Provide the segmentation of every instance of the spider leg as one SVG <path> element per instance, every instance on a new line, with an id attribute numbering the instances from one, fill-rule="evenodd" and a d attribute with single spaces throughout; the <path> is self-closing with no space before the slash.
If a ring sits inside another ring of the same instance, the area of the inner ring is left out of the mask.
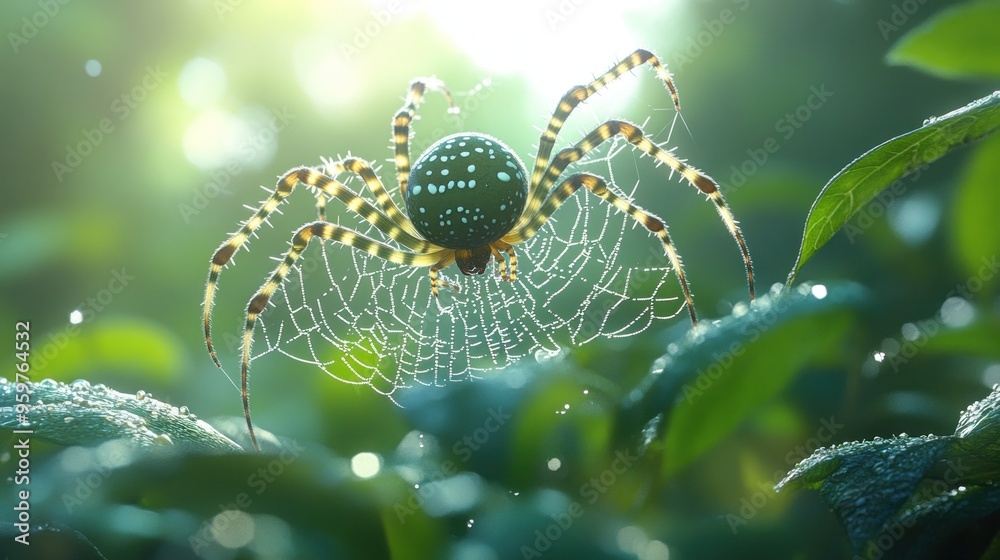
<path id="1" fill-rule="evenodd" d="M 518 264 L 516 253 L 513 246 L 511 244 L 506 250 L 509 260 L 509 276 L 508 281 L 512 282 L 516 280 Z"/>
<path id="2" fill-rule="evenodd" d="M 620 135 L 643 152 L 682 175 L 690 184 L 708 196 L 714 204 L 719 215 L 738 245 L 743 258 L 747 274 L 749 292 L 751 300 L 755 297 L 754 277 L 751 258 L 746 244 L 739 229 L 737 222 L 713 179 L 676 158 L 672 153 L 659 147 L 646 137 L 641 129 L 634 124 L 618 120 L 609 120 L 595 129 L 582 140 L 573 146 L 560 151 L 546 170 L 542 178 L 542 185 L 553 185 L 568 165 L 579 160 L 585 155 L 616 135 Z M 524 214 L 521 221 L 526 223 L 532 219 L 532 215 Z"/>
<path id="3" fill-rule="evenodd" d="M 331 240 L 367 253 L 390 262 L 411 266 L 431 266 L 448 259 L 442 259 L 442 251 L 446 254 L 451 251 L 444 249 L 424 253 L 399 250 L 347 228 L 326 222 L 316 221 L 301 227 L 293 236 L 289 250 L 285 254 L 283 260 L 248 303 L 242 349 L 241 378 L 241 391 L 245 416 L 253 444 L 259 449 L 252 425 L 249 406 L 248 376 L 254 327 L 259 316 L 264 310 L 271 297 L 281 285 L 312 238 Z"/>
<path id="4" fill-rule="evenodd" d="M 351 210 L 355 212 L 387 236 L 404 246 L 419 253 L 432 252 L 436 246 L 409 233 L 393 222 L 370 203 L 337 181 L 311 168 L 301 167 L 290 170 L 280 177 L 272 194 L 241 228 L 220 246 L 212 256 L 203 306 L 203 322 L 206 345 L 210 355 L 217 366 L 221 367 L 212 343 L 211 332 L 211 313 L 218 280 L 222 270 L 232 257 L 246 242 L 249 238 L 293 191 L 295 186 L 300 183 L 313 187 L 318 191 L 317 206 L 320 216 L 325 215 L 325 196 L 341 200 Z"/>
<path id="5" fill-rule="evenodd" d="M 497 273 L 502 279 L 506 280 L 510 279 L 506 271 L 506 263 L 503 256 L 500 252 L 495 246 L 491 245 L 490 249 L 494 259 L 498 264 L 498 268 Z"/>
<path id="6" fill-rule="evenodd" d="M 529 197 L 524 215 L 531 216 L 539 209 L 547 194 L 547 189 L 553 185 L 542 182 L 543 173 L 547 166 L 559 132 L 568 117 L 578 105 L 623 75 L 635 68 L 647 63 L 654 69 L 658 77 L 663 81 L 671 96 L 676 110 L 680 110 L 679 100 L 676 89 L 669 72 L 650 51 L 638 49 L 586 86 L 580 85 L 571 88 L 561 99 L 549 122 L 548 126 L 540 137 L 538 150 L 533 169 Z"/>
<path id="7" fill-rule="evenodd" d="M 449 251 L 444 254 L 442 259 L 432 266 L 429 272 L 430 281 L 432 293 L 436 298 L 439 294 L 439 288 L 452 288 L 456 293 L 460 293 L 460 285 L 440 279 L 438 272 L 455 261 L 455 255 L 454 251 Z"/>
<path id="8" fill-rule="evenodd" d="M 491 250 L 495 260 L 499 263 L 498 273 L 503 281 L 512 282 L 516 280 L 517 268 L 517 257 L 513 246 L 502 241 L 496 241 L 490 245 Z M 507 252 L 509 263 L 509 268 L 502 255 L 501 251 Z"/>
<path id="9" fill-rule="evenodd" d="M 411 81 L 406 99 L 403 106 L 395 115 L 393 121 L 393 138 L 395 149 L 395 163 L 400 194 L 405 195 L 410 171 L 409 142 L 410 124 L 413 119 L 427 89 L 438 91 L 444 95 L 449 105 L 449 113 L 458 112 L 450 92 L 441 80 L 433 77 L 417 78 Z"/>
<path id="10" fill-rule="evenodd" d="M 316 201 L 317 215 L 317 219 L 320 221 L 326 221 L 326 209 L 327 197 L 321 192 L 317 192 L 316 195 L 317 203 Z"/>
<path id="11" fill-rule="evenodd" d="M 360 177 L 375 197 L 377 203 L 386 217 L 396 224 L 410 236 L 417 238 L 419 234 L 406 214 L 402 212 L 389 195 L 383 184 L 376 174 L 370 163 L 357 158 L 348 157 L 340 161 L 326 163 L 327 171 L 334 176 L 347 172 L 354 173 Z"/>
<path id="12" fill-rule="evenodd" d="M 503 241 L 513 244 L 527 240 L 535 234 L 538 230 L 559 207 L 582 186 L 587 187 L 591 192 L 630 216 L 637 222 L 659 238 L 663 245 L 666 254 L 678 276 L 678 280 L 682 289 L 693 326 L 698 324 L 693 301 L 680 258 L 669 236 L 666 224 L 659 218 L 647 212 L 611 191 L 604 179 L 589 173 L 577 173 L 566 179 L 553 191 L 537 214 L 521 228 L 516 229 L 503 238 Z"/>

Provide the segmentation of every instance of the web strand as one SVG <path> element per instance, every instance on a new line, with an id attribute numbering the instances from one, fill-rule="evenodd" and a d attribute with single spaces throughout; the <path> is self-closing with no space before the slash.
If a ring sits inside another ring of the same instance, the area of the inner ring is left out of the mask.
<path id="1" fill-rule="evenodd" d="M 462 276 L 454 266 L 440 271 L 443 279 L 460 287 L 460 293 L 443 289 L 437 299 L 432 295 L 426 269 L 392 264 L 333 243 L 311 245 L 284 285 L 275 312 L 262 317 L 253 360 L 275 351 L 318 367 L 341 382 L 369 386 L 386 396 L 403 387 L 461 382 L 543 352 L 552 353 L 600 339 L 632 336 L 683 311 L 666 256 L 657 240 L 622 213 L 587 192 L 579 192 L 564 203 L 537 235 L 518 247 L 519 273 L 516 282 L 502 282 L 494 262 L 483 276 Z M 612 188 L 631 201 L 639 182 L 623 191 L 610 164 L 624 146 L 614 140 L 604 152 L 576 170 L 588 169 L 607 178 Z M 640 193 L 640 199 L 654 197 L 663 191 L 651 185 Z M 635 173 L 631 158 L 621 155 L 623 169 Z M 358 219 L 358 229 L 374 236 L 379 234 Z"/>

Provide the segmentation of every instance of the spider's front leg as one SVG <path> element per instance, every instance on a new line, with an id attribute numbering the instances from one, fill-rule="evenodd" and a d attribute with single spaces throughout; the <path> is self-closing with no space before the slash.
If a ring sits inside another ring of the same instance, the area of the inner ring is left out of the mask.
<path id="1" fill-rule="evenodd" d="M 289 247 L 278 266 L 247 304 L 242 347 L 241 376 L 241 390 L 246 422 L 254 446 L 259 450 L 250 414 L 249 395 L 249 370 L 251 359 L 251 348 L 256 324 L 271 298 L 281 286 L 312 239 L 320 239 L 332 241 L 393 263 L 411 266 L 439 266 L 449 258 L 442 257 L 440 252 L 423 253 L 401 250 L 375 240 L 348 228 L 322 221 L 317 221 L 305 225 L 294 234 Z"/>
<path id="2" fill-rule="evenodd" d="M 326 202 L 334 198 L 338 199 L 377 229 L 407 249 L 419 253 L 435 252 L 435 246 L 413 235 L 397 221 L 391 219 L 370 203 L 353 192 L 343 184 L 313 168 L 299 167 L 287 172 L 279 178 L 270 196 L 250 218 L 216 250 L 211 259 L 203 304 L 203 324 L 206 346 L 214 363 L 221 368 L 212 340 L 211 329 L 211 317 L 217 285 L 222 271 L 237 251 L 247 243 L 250 238 L 267 219 L 291 194 L 298 184 L 310 186 L 316 191 L 317 209 L 321 223 L 325 217 Z M 385 191 L 374 172 L 368 173 L 364 162 L 356 163 L 358 172 L 377 196 Z"/>

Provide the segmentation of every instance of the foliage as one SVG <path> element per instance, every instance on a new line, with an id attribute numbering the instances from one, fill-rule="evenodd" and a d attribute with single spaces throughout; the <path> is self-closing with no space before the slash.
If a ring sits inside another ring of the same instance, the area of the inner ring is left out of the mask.
<path id="1" fill-rule="evenodd" d="M 173 445 L 186 450 L 206 453 L 235 452 L 243 449 L 188 411 L 186 407 L 178 408 L 156 400 L 142 391 L 134 395 L 125 395 L 100 384 L 92 385 L 83 379 L 68 385 L 48 379 L 37 383 L 26 382 L 19 384 L 0 379 L 0 426 L 10 429 L 29 430 L 38 436 L 58 444 L 91 446 L 119 439 L 127 440 L 140 446 Z M 17 413 L 19 393 L 30 395 L 30 400 L 24 404 L 29 412 L 19 417 Z"/>
<path id="2" fill-rule="evenodd" d="M 997 42 L 995 23 L 1000 17 L 1000 5 L 992 1 L 979 1 L 952 8 L 944 11 L 910 32 L 897 42 L 886 58 L 892 64 L 910 65 L 928 72 L 948 77 L 1000 77 L 1000 47 Z"/>
<path id="3" fill-rule="evenodd" d="M 965 527 L 981 521 L 1000 511 L 1000 488 L 993 481 L 1000 473 L 1000 445 L 998 445 L 1000 386 L 996 386 L 989 397 L 972 405 L 963 414 L 953 436 L 909 436 L 903 434 L 895 438 L 841 444 L 818 450 L 794 468 L 776 487 L 819 489 L 822 496 L 843 522 L 856 552 L 868 558 L 888 551 L 888 557 L 899 558 L 925 557 L 929 551 Z"/>
<path id="4" fill-rule="evenodd" d="M 921 558 L 930 556 L 957 533 L 1000 513 L 1000 487 L 992 481 L 1000 474 L 1000 425 L 997 420 L 1000 385 L 995 385 L 989 397 L 970 406 L 962 416 L 953 436 L 899 437 L 843 444 L 818 450 L 794 468 L 775 488 L 817 488 L 844 524 L 855 551 L 867 557 Z M 799 258 L 790 276 L 862 206 L 895 179 L 936 159 L 958 145 L 994 132 L 1000 125 L 1000 91 L 942 117 L 928 119 L 922 128 L 877 146 L 843 170 L 825 187 L 810 212 Z M 994 31 L 1000 19 L 1000 6 L 994 3 L 969 4 L 943 12 L 901 39 L 887 57 L 891 63 L 910 65 L 947 76 L 984 75 L 1000 78 L 1000 41 Z M 958 195 L 960 220 L 955 237 L 960 257 L 971 274 L 981 271 L 985 260 L 982 255 L 996 254 L 996 235 L 984 235 L 995 226 L 994 206 L 998 140 L 985 143 L 971 163 Z M 984 351 L 992 345 L 975 343 L 976 335 L 996 340 L 996 324 L 978 325 L 937 336 L 928 348 L 942 347 L 970 352 Z M 986 542 L 997 542 L 992 530 L 986 532 Z"/>
<path id="5" fill-rule="evenodd" d="M 809 258 L 881 191 L 905 175 L 931 163 L 957 147 L 990 134 L 1000 128 L 1000 91 L 945 115 L 928 119 L 921 128 L 888 141 L 867 152 L 839 172 L 822 190 L 809 213 L 798 258 L 789 277 L 790 283 Z"/>
<path id="6" fill-rule="evenodd" d="M 368 3 L 338 5 L 334 14 L 310 3 L 279 10 L 255 3 L 195 3 L 185 8 L 73 2 L 33 21 L 34 4 L 0 8 L 19 29 L 46 21 L 28 41 L 0 54 L 18 85 L 2 92 L 13 137 L 1 157 L 11 185 L 0 228 L 1 325 L 32 320 L 31 408 L 19 419 L 14 378 L 0 383 L 0 463 L 9 469 L 0 504 L 20 504 L 17 444 L 30 439 L 30 558 L 611 558 L 652 560 L 697 558 L 1000 557 L 999 426 L 1000 393 L 995 389 L 954 421 L 958 411 L 1000 381 L 997 214 L 1000 137 L 984 138 L 1000 125 L 997 2 L 969 2 L 935 14 L 931 2 L 778 4 L 717 0 L 676 11 L 650 5 L 632 20 L 637 45 L 656 48 L 674 74 L 696 143 L 677 133 L 667 145 L 718 180 L 747 237 L 762 288 L 756 302 L 742 301 L 740 262 L 706 203 L 678 184 L 657 192 L 665 170 L 624 159 L 618 185 L 638 184 L 636 202 L 664 218 L 683 257 L 703 321 L 696 329 L 684 324 L 530 359 L 475 381 L 400 389 L 391 401 L 366 388 L 338 383 L 275 352 L 254 363 L 254 411 L 263 453 L 250 453 L 239 393 L 204 354 L 197 309 L 210 252 L 245 214 L 249 188 L 321 155 L 352 153 L 371 160 L 387 157 L 385 132 L 409 77 L 434 74 L 449 82 L 462 113 L 444 115 L 442 100 L 430 95 L 414 127 L 414 147 L 460 129 L 491 133 L 526 155 L 559 95 L 580 76 L 561 73 L 577 58 L 599 72 L 608 57 L 570 51 L 558 61 L 549 55 L 593 32 L 575 24 L 596 12 L 605 31 L 614 28 L 615 9 L 580 4 L 552 19 L 540 8 L 519 23 L 543 22 L 543 33 L 518 33 L 489 49 L 513 57 L 519 44 L 531 47 L 523 76 L 490 68 L 457 31 L 473 30 L 477 44 L 488 30 L 425 6 L 402 14 Z M 294 228 L 315 217 L 314 199 L 302 195 L 260 237 L 226 280 L 215 325 L 225 366 L 233 365 L 246 301 Z M 610 115 L 634 120 L 662 144 L 672 124 L 662 86 L 639 75 L 636 88 L 611 87 L 566 123 L 567 139 Z M 293 113 L 281 127 L 233 145 L 254 156 L 201 167 L 184 158 L 201 118 L 245 120 Z M 184 59 L 217 61 L 229 85 L 216 101 L 188 101 Z M 55 177 L 47 172 L 94 133 L 104 116 L 115 124 L 77 165 Z M 144 90 L 141 104 L 120 104 L 157 62 L 168 70 L 165 86 Z M 0 523 L 0 555 L 25 558 L 25 549 L 11 544 L 20 527 Z M 106 71 L 96 80 L 74 67 L 81 56 L 101 58 Z M 538 90 L 556 75 L 560 82 L 551 96 Z M 808 96 L 817 88 L 834 94 L 821 102 Z M 661 41 L 679 31 L 673 51 Z"/>

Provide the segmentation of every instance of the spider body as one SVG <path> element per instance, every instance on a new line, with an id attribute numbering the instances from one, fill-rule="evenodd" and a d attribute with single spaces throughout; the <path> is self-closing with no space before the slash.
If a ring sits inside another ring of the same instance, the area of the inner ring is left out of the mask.
<path id="1" fill-rule="evenodd" d="M 247 304 L 242 346 L 241 389 L 244 413 L 251 439 L 257 445 L 250 414 L 248 382 L 251 343 L 257 320 L 312 238 L 326 239 L 390 262 L 408 266 L 428 267 L 432 295 L 437 296 L 440 287 L 453 286 L 439 277 L 438 272 L 454 262 L 463 274 L 482 274 L 494 260 L 502 281 L 514 282 L 517 276 L 516 246 L 537 234 L 554 212 L 581 187 L 635 221 L 657 239 L 676 274 L 692 324 L 698 324 L 693 301 L 678 253 L 661 219 L 641 209 L 592 172 L 576 172 L 561 180 L 566 169 L 613 138 L 621 137 L 640 152 L 677 173 L 712 201 L 721 219 L 737 243 L 745 265 L 750 296 L 755 297 L 751 258 L 739 228 L 714 181 L 650 140 L 639 126 L 622 120 L 609 119 L 580 140 L 553 155 L 555 143 L 565 121 L 580 103 L 639 66 L 649 65 L 668 90 L 678 111 L 679 103 L 671 76 L 652 53 L 640 48 L 588 84 L 571 87 L 560 100 L 538 142 L 538 150 L 529 174 L 512 150 L 491 136 L 470 132 L 455 134 L 434 144 L 410 167 L 409 140 L 411 123 L 427 89 L 442 93 L 455 113 L 454 101 L 444 84 L 432 77 L 412 80 L 405 103 L 392 120 L 396 178 L 407 212 L 400 210 L 369 162 L 352 157 L 326 162 L 321 167 L 299 167 L 282 174 L 268 200 L 213 253 L 204 299 L 203 323 L 207 349 L 220 368 L 211 339 L 211 312 L 220 272 L 246 242 L 300 183 L 315 193 L 320 217 L 296 231 L 279 265 Z M 383 241 L 325 220 L 325 205 L 335 198 L 373 227 Z M 344 174 L 357 175 L 374 197 L 374 203 L 354 192 L 336 178 Z"/>
<path id="2" fill-rule="evenodd" d="M 483 273 L 486 267 L 481 257 L 470 261 L 463 252 L 479 255 L 493 256 L 489 245 L 500 239 L 512 229 L 522 215 L 528 195 L 527 171 L 513 151 L 494 137 L 476 133 L 460 133 L 443 138 L 425 151 L 414 165 L 410 173 L 405 198 L 407 212 L 417 231 L 427 240 L 443 247 L 457 250 L 456 263 L 464 274 Z"/>

